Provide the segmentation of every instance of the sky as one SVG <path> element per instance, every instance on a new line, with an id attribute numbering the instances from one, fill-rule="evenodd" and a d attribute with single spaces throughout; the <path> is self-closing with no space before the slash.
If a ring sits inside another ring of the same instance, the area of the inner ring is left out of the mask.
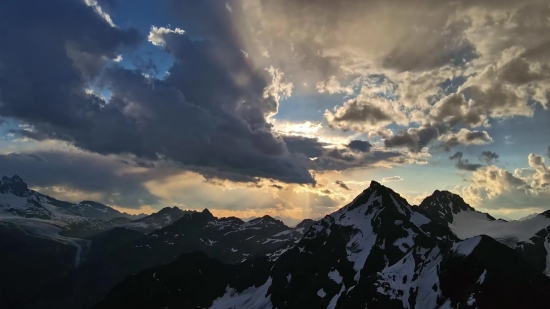
<path id="1" fill-rule="evenodd" d="M 68 201 L 95 200 L 129 213 L 150 213 L 169 205 L 189 209 L 210 209 L 216 216 L 258 217 L 266 214 L 295 219 L 320 217 L 345 205 L 375 180 L 394 189 L 414 205 L 437 189 L 455 192 L 477 209 L 499 217 L 515 219 L 550 208 L 550 112 L 547 107 L 550 96 L 550 0 L 469 0 L 447 1 L 423 0 L 228 0 L 20 0 L 0 2 L 0 135 L 0 174 L 21 176 L 34 190 Z"/>

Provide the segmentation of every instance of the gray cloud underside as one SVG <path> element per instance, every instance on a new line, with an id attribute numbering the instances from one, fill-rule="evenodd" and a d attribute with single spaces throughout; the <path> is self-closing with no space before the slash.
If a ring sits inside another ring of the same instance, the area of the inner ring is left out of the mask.
<path id="1" fill-rule="evenodd" d="M 299 158 L 290 154 L 281 138 L 274 135 L 264 117 L 277 111 L 277 102 L 272 95 L 264 96 L 264 89 L 272 82 L 268 72 L 254 67 L 232 41 L 192 41 L 185 35 L 170 33 L 164 34 L 165 47 L 177 60 L 165 80 L 157 80 L 112 64 L 106 69 L 107 59 L 114 59 L 123 48 L 134 46 L 143 40 L 143 36 L 133 29 L 124 30 L 110 26 L 105 20 L 82 2 L 57 0 L 48 2 L 28 0 L 0 3 L 0 40 L 11 43 L 0 50 L 0 102 L 0 115 L 18 119 L 33 126 L 34 132 L 18 132 L 34 139 L 55 139 L 67 141 L 82 149 L 103 154 L 131 154 L 150 160 L 171 160 L 190 170 L 198 171 L 208 177 L 217 177 L 240 181 L 254 181 L 260 177 L 277 179 L 284 182 L 313 183 L 313 179 Z M 108 88 L 112 95 L 108 102 L 84 90 L 92 84 Z M 28 22 L 32 18 L 33 24 L 52 25 L 56 27 L 34 27 Z M 244 83 L 234 80 L 236 75 L 243 77 Z"/>
<path id="2" fill-rule="evenodd" d="M 347 145 L 347 147 L 353 151 L 355 151 L 363 153 L 370 152 L 372 145 L 371 143 L 367 141 L 357 140 L 351 140 Z"/>
<path id="3" fill-rule="evenodd" d="M 349 191 L 350 190 L 351 190 L 343 181 L 337 180 L 336 179 L 335 184 L 336 184 L 340 187 L 344 189 Z"/>
<path id="4" fill-rule="evenodd" d="M 355 140 L 351 142 L 343 148 L 338 148 L 333 145 L 320 142 L 317 138 L 313 138 L 297 136 L 286 136 L 284 139 L 290 152 L 298 154 L 304 154 L 310 159 L 308 165 L 310 169 L 318 171 L 331 170 L 340 171 L 355 168 L 364 167 L 383 162 L 404 163 L 403 153 L 387 151 L 372 151 L 370 143 L 363 141 Z"/>
<path id="5" fill-rule="evenodd" d="M 455 161 L 455 167 L 460 170 L 473 171 L 474 171 L 483 167 L 483 165 L 482 164 L 478 164 L 470 163 L 467 159 L 463 159 L 463 153 L 461 152 L 457 152 L 448 159 Z"/>
<path id="6" fill-rule="evenodd" d="M 480 161 L 486 163 L 484 164 L 490 165 L 495 162 L 498 161 L 499 157 L 499 156 L 497 153 L 489 151 L 484 151 L 480 154 L 479 159 Z"/>

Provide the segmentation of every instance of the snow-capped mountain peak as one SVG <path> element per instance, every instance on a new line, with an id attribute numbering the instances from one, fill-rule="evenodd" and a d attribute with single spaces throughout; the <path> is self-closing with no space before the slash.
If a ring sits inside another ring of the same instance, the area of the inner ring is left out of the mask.
<path id="1" fill-rule="evenodd" d="M 466 203 L 460 196 L 447 191 L 440 191 L 436 190 L 432 195 L 423 200 L 418 208 L 435 222 L 449 228 L 459 239 L 467 239 L 479 235 L 487 235 L 508 246 L 524 252 L 524 256 L 532 255 L 539 256 L 547 251 L 542 241 L 537 249 L 529 249 L 530 246 L 536 244 L 535 235 L 540 231 L 550 226 L 550 210 L 523 220 L 511 221 L 497 220 L 488 214 L 478 211 Z M 542 261 L 533 264 L 540 264 L 540 269 L 545 269 L 550 262 Z M 538 250 L 541 254 L 531 254 L 527 252 L 530 250 Z"/>
<path id="2" fill-rule="evenodd" d="M 27 185 L 17 174 L 11 177 L 3 176 L 0 182 L 0 192 L 5 194 L 10 193 L 14 195 L 22 197 L 23 196 L 29 196 L 29 190 Z"/>
<path id="3" fill-rule="evenodd" d="M 432 218 L 440 223 L 449 224 L 453 223 L 455 216 L 456 215 L 462 212 L 474 212 L 476 210 L 467 204 L 459 195 L 446 191 L 435 190 L 433 194 L 424 199 L 418 207 Z M 493 221 L 497 219 L 485 213 L 487 220 Z"/>

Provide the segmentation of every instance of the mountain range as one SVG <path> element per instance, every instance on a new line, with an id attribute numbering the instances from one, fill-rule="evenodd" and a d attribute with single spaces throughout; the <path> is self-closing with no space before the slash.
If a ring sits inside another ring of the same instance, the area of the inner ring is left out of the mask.
<path id="1" fill-rule="evenodd" d="M 167 207 L 152 215 L 136 218 L 118 212 L 108 206 L 92 202 L 75 204 L 59 201 L 29 189 L 19 177 L 2 177 L 0 185 L 0 250 L 4 258 L 0 266 L 0 308 L 304 308 L 550 308 L 550 211 L 519 221 L 505 221 L 477 211 L 456 194 L 437 190 L 418 206 L 412 206 L 397 193 L 375 181 L 349 204 L 319 220 L 304 220 L 292 229 L 269 215 L 246 222 L 236 217 L 217 218 L 208 211 L 188 211 Z"/>

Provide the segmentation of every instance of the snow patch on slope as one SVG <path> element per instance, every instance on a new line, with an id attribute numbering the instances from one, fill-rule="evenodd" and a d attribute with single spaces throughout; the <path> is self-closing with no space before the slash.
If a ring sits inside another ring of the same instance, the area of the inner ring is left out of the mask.
<path id="1" fill-rule="evenodd" d="M 481 239 L 481 236 L 476 236 L 454 244 L 452 250 L 461 255 L 467 256 L 471 254 L 472 252 L 479 243 Z"/>
<path id="2" fill-rule="evenodd" d="M 335 309 L 336 307 L 337 302 L 343 291 L 345 291 L 345 285 L 342 285 L 340 292 L 333 297 L 330 302 L 328 306 L 327 305 L 327 309 Z"/>
<path id="3" fill-rule="evenodd" d="M 90 242 L 86 240 L 72 238 L 59 235 L 59 233 L 64 229 L 60 226 L 64 226 L 67 223 L 32 218 L 10 217 L 0 217 L 0 221 L 9 222 L 16 225 L 22 231 L 29 235 L 39 238 L 47 239 L 71 246 L 76 248 L 74 264 L 75 269 L 79 267 L 81 259 L 82 248 L 82 244 L 87 244 Z"/>
<path id="4" fill-rule="evenodd" d="M 439 273 L 439 264 L 442 259 L 441 253 L 437 247 L 431 250 L 420 248 L 412 251 L 395 264 L 385 269 L 378 274 L 379 277 L 377 291 L 382 294 L 387 295 L 392 299 L 400 300 L 403 304 L 403 308 L 410 308 L 409 301 L 411 291 L 416 291 L 416 308 L 437 308 L 437 300 L 440 295 L 438 271 Z M 415 254 L 424 257 L 420 265 L 417 265 L 415 261 Z"/>
<path id="5" fill-rule="evenodd" d="M 317 295 L 322 298 L 324 298 L 326 295 L 326 291 L 325 293 L 322 287 L 321 290 L 320 288 L 317 292 Z"/>
<path id="6" fill-rule="evenodd" d="M 452 231 L 461 239 L 465 239 L 480 235 L 487 235 L 513 248 L 517 242 L 523 241 L 530 242 L 530 238 L 540 230 L 550 225 L 550 219 L 543 216 L 539 216 L 523 221 L 514 221 L 506 222 L 498 220 L 491 221 L 487 217 L 487 215 L 476 211 L 463 211 L 454 215 L 453 223 L 449 225 Z"/>
<path id="7" fill-rule="evenodd" d="M 352 227 L 356 232 L 350 239 L 346 245 L 347 257 L 350 262 L 354 263 L 353 269 L 357 272 L 353 280 L 358 281 L 360 277 L 360 273 L 376 241 L 377 236 L 373 233 L 372 220 L 377 212 L 373 211 L 369 214 L 365 213 L 371 208 L 372 204 L 376 201 L 380 203 L 382 198 L 373 192 L 365 204 L 350 210 L 346 206 L 330 216 L 335 219 L 335 224 Z"/>
<path id="8" fill-rule="evenodd" d="M 338 284 L 341 284 L 343 279 L 343 277 L 339 274 L 338 270 L 334 269 L 328 273 L 328 277 Z"/>
<path id="9" fill-rule="evenodd" d="M 251 309 L 272 309 L 271 296 L 266 296 L 268 290 L 272 283 L 272 279 L 270 276 L 264 285 L 257 287 L 253 286 L 248 288 L 241 293 L 237 293 L 236 290 L 228 286 L 226 288 L 226 293 L 221 297 L 215 300 L 210 308 L 211 309 L 226 309 L 230 308 Z"/>

